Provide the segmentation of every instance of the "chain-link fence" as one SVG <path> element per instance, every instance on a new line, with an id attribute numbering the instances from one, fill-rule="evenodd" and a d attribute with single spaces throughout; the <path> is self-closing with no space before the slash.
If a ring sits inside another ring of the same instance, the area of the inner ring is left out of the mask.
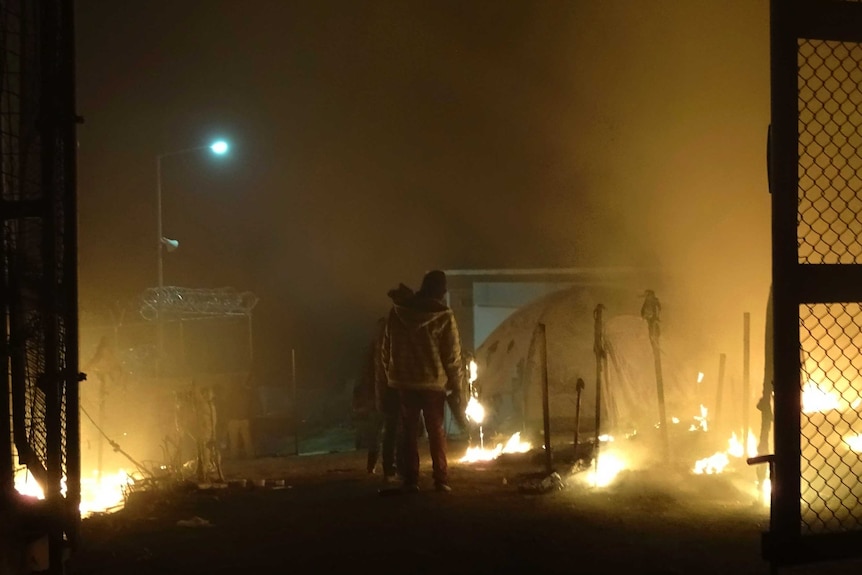
<path id="1" fill-rule="evenodd" d="M 76 239 L 74 73 L 71 0 L 0 0 L 0 201 L 2 205 L 2 231 L 0 235 L 0 312 L 3 316 L 4 336 L 0 352 L 6 370 L 0 407 L 3 449 L 0 453 L 0 484 L 18 483 L 21 465 L 34 477 L 44 496 L 45 508 L 24 507 L 14 519 L 49 538 L 49 571 L 61 573 L 64 549 L 76 539 L 80 484 L 78 420 L 77 278 Z M 4 489 L 2 496 L 11 496 L 11 491 Z M 21 531 L 24 527 L 12 525 L 13 530 Z"/>
<path id="2" fill-rule="evenodd" d="M 799 164 L 798 255 L 800 264 L 862 264 L 862 88 L 862 45 L 854 43 L 800 39 L 798 53 Z M 859 303 L 802 304 L 799 309 L 802 376 L 801 471 L 802 532 L 823 532 L 862 528 L 862 459 L 862 372 L 862 310 Z"/>
<path id="3" fill-rule="evenodd" d="M 862 4 L 859 0 L 772 2 L 772 136 L 770 160 L 773 200 L 773 286 L 775 297 L 775 485 L 771 531 L 777 536 L 766 552 L 772 562 L 791 563 L 861 554 L 858 541 L 849 545 L 846 536 L 862 536 L 862 305 L 862 282 L 857 282 L 862 256 Z M 798 340 L 792 327 L 798 324 Z"/>

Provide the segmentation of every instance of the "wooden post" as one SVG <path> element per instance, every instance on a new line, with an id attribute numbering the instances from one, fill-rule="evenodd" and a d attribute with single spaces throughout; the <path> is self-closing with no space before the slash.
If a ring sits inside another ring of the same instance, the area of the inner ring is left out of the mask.
<path id="1" fill-rule="evenodd" d="M 603 384 L 602 379 L 606 354 L 604 343 L 604 326 L 603 313 L 605 306 L 599 303 L 594 310 L 594 352 L 596 356 L 596 393 L 595 416 L 595 436 L 594 459 L 594 473 L 598 477 L 598 465 L 600 442 L 599 438 L 601 434 L 601 401 Z"/>
<path id="2" fill-rule="evenodd" d="M 542 351 L 541 356 L 542 399 L 544 431 L 545 459 L 546 472 L 550 475 L 553 471 L 549 405 L 549 387 L 547 361 L 547 344 L 546 327 L 544 323 L 537 324 L 537 331 L 540 338 Z"/>
<path id="3" fill-rule="evenodd" d="M 657 396 L 659 415 L 659 421 L 665 461 L 669 458 L 670 453 L 665 403 L 663 383 L 660 343 L 660 316 L 661 306 L 660 302 L 652 290 L 646 290 L 645 295 L 645 300 L 641 310 L 641 315 L 648 323 L 649 335 L 654 357 Z"/>
<path id="4" fill-rule="evenodd" d="M 742 403 L 743 425 L 743 431 L 741 440 L 744 447 L 743 448 L 747 456 L 748 437 L 750 430 L 749 418 L 750 388 L 750 313 L 745 311 L 744 316 L 743 367 L 743 382 Z"/>
<path id="5" fill-rule="evenodd" d="M 717 388 L 715 406 L 715 411 L 713 419 L 713 429 L 718 429 L 721 417 L 721 411 L 723 394 L 726 360 L 726 354 L 722 353 L 719 359 L 719 368 L 717 384 Z"/>
<path id="6" fill-rule="evenodd" d="M 574 460 L 577 461 L 577 456 L 579 440 L 580 417 L 581 407 L 581 396 L 582 392 L 585 387 L 585 383 L 582 378 L 578 378 L 576 382 L 576 407 L 573 442 L 574 454 Z"/>

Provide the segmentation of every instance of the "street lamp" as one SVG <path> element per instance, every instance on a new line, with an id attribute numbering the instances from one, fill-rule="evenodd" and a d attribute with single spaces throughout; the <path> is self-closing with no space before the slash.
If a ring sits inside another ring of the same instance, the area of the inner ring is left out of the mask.
<path id="1" fill-rule="evenodd" d="M 158 271 L 157 314 L 158 327 L 157 332 L 157 344 L 156 373 L 157 377 L 161 377 L 162 367 L 162 361 L 164 353 L 164 329 L 162 311 L 162 306 L 164 302 L 164 294 L 163 255 L 165 250 L 171 252 L 177 249 L 179 245 L 178 241 L 164 236 L 163 231 L 162 204 L 162 162 L 164 158 L 192 153 L 208 149 L 215 155 L 225 155 L 230 147 L 225 140 L 217 140 L 210 144 L 159 154 L 156 157 L 157 185 L 157 267 Z"/>
<path id="2" fill-rule="evenodd" d="M 165 237 L 163 233 L 162 202 L 162 162 L 164 158 L 186 154 L 208 149 L 215 155 L 225 155 L 229 149 L 228 143 L 223 140 L 217 140 L 210 144 L 174 151 L 156 155 L 157 187 L 157 260 L 159 297 L 161 298 L 164 286 L 163 263 L 163 256 L 165 248 L 170 252 L 176 250 L 180 242 Z"/>

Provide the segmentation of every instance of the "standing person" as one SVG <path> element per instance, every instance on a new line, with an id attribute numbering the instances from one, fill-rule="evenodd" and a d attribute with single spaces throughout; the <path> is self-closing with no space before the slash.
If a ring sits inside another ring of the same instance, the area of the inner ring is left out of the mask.
<path id="1" fill-rule="evenodd" d="M 389 386 L 382 360 L 382 347 L 387 321 L 385 317 L 378 318 L 376 337 L 370 347 L 364 371 L 354 391 L 353 398 L 353 412 L 364 416 L 364 431 L 363 438 L 367 445 L 367 473 L 374 474 L 378 460 L 382 458 L 383 476 L 384 482 L 391 482 L 402 472 L 402 451 L 398 444 L 400 433 L 400 404 L 397 390 Z M 413 290 L 403 284 L 387 292 L 393 303 L 402 301 L 414 295 Z"/>
<path id="2" fill-rule="evenodd" d="M 450 492 L 444 425 L 444 412 L 447 393 L 460 395 L 464 376 L 459 332 L 453 312 L 446 304 L 444 299 L 447 292 L 446 277 L 444 271 L 434 270 L 425 274 L 420 290 L 414 295 L 400 300 L 393 299 L 394 304 L 388 316 L 382 347 L 382 363 L 389 386 L 398 390 L 401 416 L 403 460 L 403 491 L 418 492 L 419 467 L 418 438 L 420 411 L 423 417 L 428 437 L 435 490 L 443 492 Z"/>
<path id="3" fill-rule="evenodd" d="M 380 459 L 380 443 L 381 435 L 384 431 L 384 412 L 382 408 L 382 403 L 378 396 L 378 388 L 377 383 L 380 360 L 380 346 L 383 340 L 383 331 L 386 326 L 386 318 L 379 318 L 377 322 L 377 330 L 366 355 L 364 365 L 358 381 L 353 389 L 353 411 L 359 420 L 362 437 L 362 443 L 368 451 L 366 458 L 366 470 L 370 474 L 374 472 Z M 383 469 L 384 477 L 395 474 L 393 457 L 389 457 L 384 443 L 383 456 Z"/>
<path id="4" fill-rule="evenodd" d="M 196 474 L 198 481 L 206 481 L 214 479 L 219 482 L 224 481 L 221 464 L 221 455 L 218 448 L 216 435 L 217 417 L 215 402 L 215 393 L 213 388 L 200 386 L 193 378 L 191 388 L 191 397 L 195 419 L 194 436 L 196 444 Z"/>
<path id="5" fill-rule="evenodd" d="M 242 453 L 246 458 L 252 459 L 256 456 L 251 433 L 251 420 L 254 409 L 254 397 L 255 391 L 251 383 L 253 376 L 250 371 L 242 382 L 231 382 L 227 399 L 224 405 L 227 435 L 228 451 L 230 458 L 235 460 L 240 458 Z"/>

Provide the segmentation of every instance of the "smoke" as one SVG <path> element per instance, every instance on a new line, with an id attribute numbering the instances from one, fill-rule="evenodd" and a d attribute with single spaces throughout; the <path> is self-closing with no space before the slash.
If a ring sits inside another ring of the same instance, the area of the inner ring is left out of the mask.
<path id="1" fill-rule="evenodd" d="M 663 271 L 666 330 L 699 342 L 706 363 L 726 351 L 731 371 L 740 363 L 742 313 L 752 312 L 752 332 L 761 334 L 769 279 L 769 200 L 765 178 L 765 134 L 769 119 L 768 4 L 765 0 L 706 1 L 438 2 L 431 5 L 397 2 L 260 3 L 258 10 L 239 9 L 230 2 L 188 1 L 159 36 L 138 28 L 163 11 L 153 7 L 116 10 L 86 0 L 79 3 L 79 108 L 88 121 L 82 128 L 81 277 L 83 297 L 112 301 L 152 285 L 153 234 L 145 199 L 154 196 L 150 160 L 158 153 L 192 145 L 216 128 L 239 137 L 230 165 L 216 172 L 203 161 L 171 167 L 166 174 L 166 222 L 182 246 L 165 264 L 174 284 L 195 287 L 229 285 L 258 293 L 255 346 L 271 371 L 282 371 L 285 346 L 301 350 L 300 379 L 342 380 L 354 374 L 374 321 L 389 306 L 384 292 L 401 281 L 415 287 L 426 269 L 638 265 Z"/>

